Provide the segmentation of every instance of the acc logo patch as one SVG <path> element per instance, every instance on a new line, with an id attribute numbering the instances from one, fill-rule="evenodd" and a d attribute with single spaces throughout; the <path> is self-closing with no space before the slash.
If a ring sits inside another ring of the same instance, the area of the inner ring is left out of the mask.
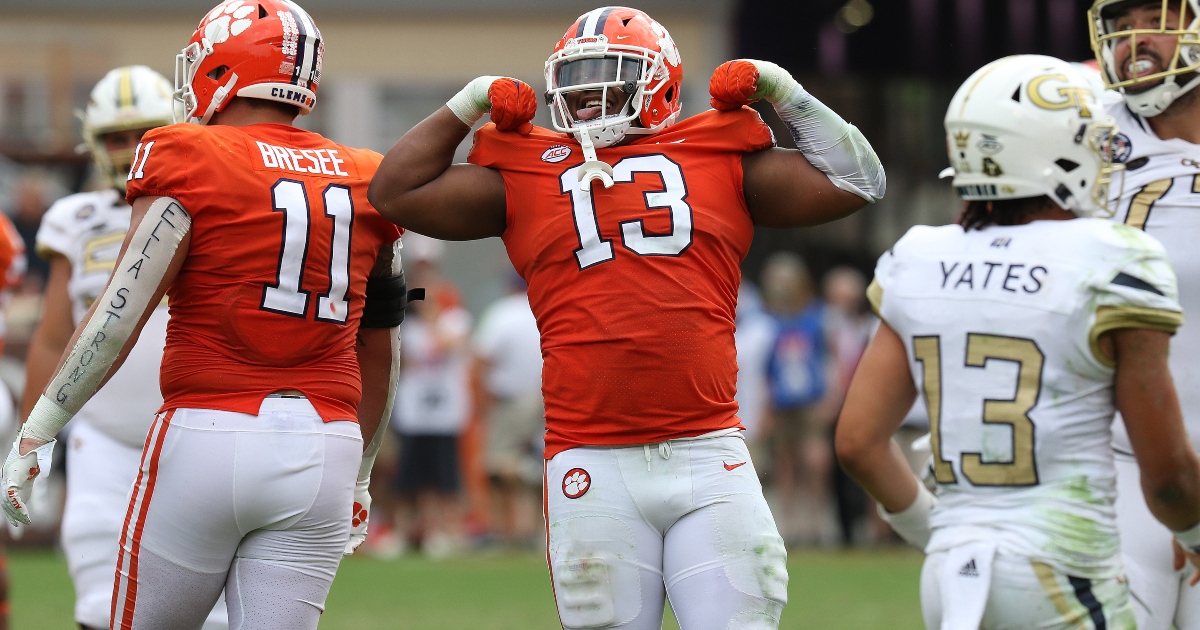
<path id="1" fill-rule="evenodd" d="M 78 220 L 85 220 L 89 218 L 94 214 L 95 210 L 95 206 L 92 204 L 88 204 L 78 209 L 75 214 L 75 218 Z"/>
<path id="2" fill-rule="evenodd" d="M 994 136 L 986 134 L 982 134 L 981 140 L 976 143 L 976 148 L 985 155 L 990 156 L 994 156 L 1003 150 L 1003 144 Z"/>
<path id="3" fill-rule="evenodd" d="M 570 499 L 576 499 L 581 497 L 587 492 L 591 485 L 591 481 L 589 473 L 585 470 L 581 468 L 575 468 L 568 471 L 564 477 L 562 487 L 564 495 Z"/>
<path id="4" fill-rule="evenodd" d="M 1111 158 L 1112 162 L 1117 164 L 1124 163 L 1128 160 L 1132 153 L 1132 143 L 1130 138 L 1124 133 L 1118 133 L 1113 139 L 1111 145 L 1112 154 Z"/>
<path id="5" fill-rule="evenodd" d="M 563 145 L 556 145 L 546 150 L 541 156 L 541 160 L 548 163 L 557 163 L 563 161 L 571 154 L 572 150 L 569 146 Z"/>

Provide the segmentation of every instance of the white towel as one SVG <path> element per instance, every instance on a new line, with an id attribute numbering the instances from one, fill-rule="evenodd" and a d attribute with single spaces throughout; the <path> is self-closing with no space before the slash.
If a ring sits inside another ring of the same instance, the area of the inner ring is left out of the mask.
<path id="1" fill-rule="evenodd" d="M 989 541 L 975 541 L 955 547 L 948 551 L 942 570 L 941 590 L 942 598 L 942 622 L 940 630 L 979 630 L 988 598 L 994 557 L 996 552 L 996 543 Z"/>

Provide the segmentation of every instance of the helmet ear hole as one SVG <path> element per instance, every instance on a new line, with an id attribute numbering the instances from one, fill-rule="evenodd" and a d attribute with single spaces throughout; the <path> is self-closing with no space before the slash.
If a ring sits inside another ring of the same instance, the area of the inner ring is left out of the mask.
<path id="1" fill-rule="evenodd" d="M 207 77 L 215 81 L 219 81 L 229 70 L 229 66 L 225 65 L 222 65 L 215 68 L 206 74 Z"/>
<path id="2" fill-rule="evenodd" d="M 258 16 L 260 20 L 269 16 L 268 12 L 262 4 L 258 4 Z"/>
<path id="3" fill-rule="evenodd" d="M 665 99 L 669 102 L 673 100 L 674 93 L 675 87 L 673 84 L 672 86 L 668 87 L 665 93 Z"/>
<path id="4" fill-rule="evenodd" d="M 1079 167 L 1079 164 L 1073 161 L 1063 158 L 1061 158 L 1055 161 L 1055 163 L 1066 172 L 1070 172 L 1074 170 Z"/>

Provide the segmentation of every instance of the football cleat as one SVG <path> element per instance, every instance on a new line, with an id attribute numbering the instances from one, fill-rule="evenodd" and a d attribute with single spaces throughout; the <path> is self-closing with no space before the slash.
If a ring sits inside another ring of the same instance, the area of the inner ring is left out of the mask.
<path id="1" fill-rule="evenodd" d="M 210 11 L 200 23 L 188 44 L 176 58 L 174 98 L 182 104 L 184 120 L 206 125 L 214 113 L 221 111 L 230 101 L 231 96 L 263 99 L 296 105 L 302 115 L 308 114 L 315 104 L 322 63 L 323 47 L 320 33 L 311 17 L 292 0 L 228 0 Z"/>

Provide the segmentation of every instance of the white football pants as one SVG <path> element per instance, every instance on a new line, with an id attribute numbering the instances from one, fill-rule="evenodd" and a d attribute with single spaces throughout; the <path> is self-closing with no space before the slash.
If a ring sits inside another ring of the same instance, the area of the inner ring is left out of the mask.
<path id="1" fill-rule="evenodd" d="M 198 629 L 224 587 L 226 592 L 231 630 L 315 630 L 350 533 L 350 507 L 363 448 L 358 425 L 349 421 L 324 423 L 306 399 L 265 398 L 258 415 L 199 409 L 178 409 L 158 415 L 150 431 L 122 531 L 113 606 L 113 630 Z"/>
<path id="2" fill-rule="evenodd" d="M 664 596 L 668 596 L 682 630 L 776 630 L 787 595 L 786 551 L 764 496 L 744 441 L 737 434 L 625 447 L 591 447 L 566 450 L 545 463 L 545 488 L 549 543 L 548 558 L 559 617 L 565 628 L 621 628 L 631 630 L 658 630 L 662 623 Z"/>
<path id="3" fill-rule="evenodd" d="M 66 501 L 61 528 L 61 543 L 76 593 L 75 622 L 91 628 L 109 628 L 118 542 L 132 487 L 138 473 L 141 451 L 113 438 L 87 422 L 75 422 L 72 426 L 68 440 L 68 456 L 66 472 Z M 221 598 L 213 607 L 203 625 L 204 630 L 222 630 L 228 627 L 225 601 Z"/>
<path id="4" fill-rule="evenodd" d="M 1168 528 L 1154 518 L 1146 504 L 1140 485 L 1140 472 L 1134 459 L 1117 453 L 1115 460 L 1117 475 L 1117 498 L 1115 506 L 1122 549 L 1122 558 L 1127 574 L 1139 630 L 1170 630 L 1173 626 L 1179 630 L 1200 630 L 1200 587 L 1190 587 L 1187 582 L 1195 568 L 1188 564 L 1181 572 L 1173 569 L 1173 536 Z"/>
<path id="5" fill-rule="evenodd" d="M 1064 575 L 1045 564 L 1032 561 L 1026 557 L 996 553 L 989 561 L 976 563 L 970 557 L 965 564 L 959 556 L 949 564 L 956 551 L 952 550 L 932 553 L 926 558 L 921 575 L 921 601 L 926 628 L 933 630 L 964 630 L 976 628 L 983 630 L 1134 630 L 1134 616 L 1130 606 L 1128 588 L 1121 579 L 1092 580 Z M 977 596 L 982 608 L 970 615 L 954 609 Z M 972 593 L 971 580 L 990 578 L 990 584 L 983 582 L 986 592 Z"/>

